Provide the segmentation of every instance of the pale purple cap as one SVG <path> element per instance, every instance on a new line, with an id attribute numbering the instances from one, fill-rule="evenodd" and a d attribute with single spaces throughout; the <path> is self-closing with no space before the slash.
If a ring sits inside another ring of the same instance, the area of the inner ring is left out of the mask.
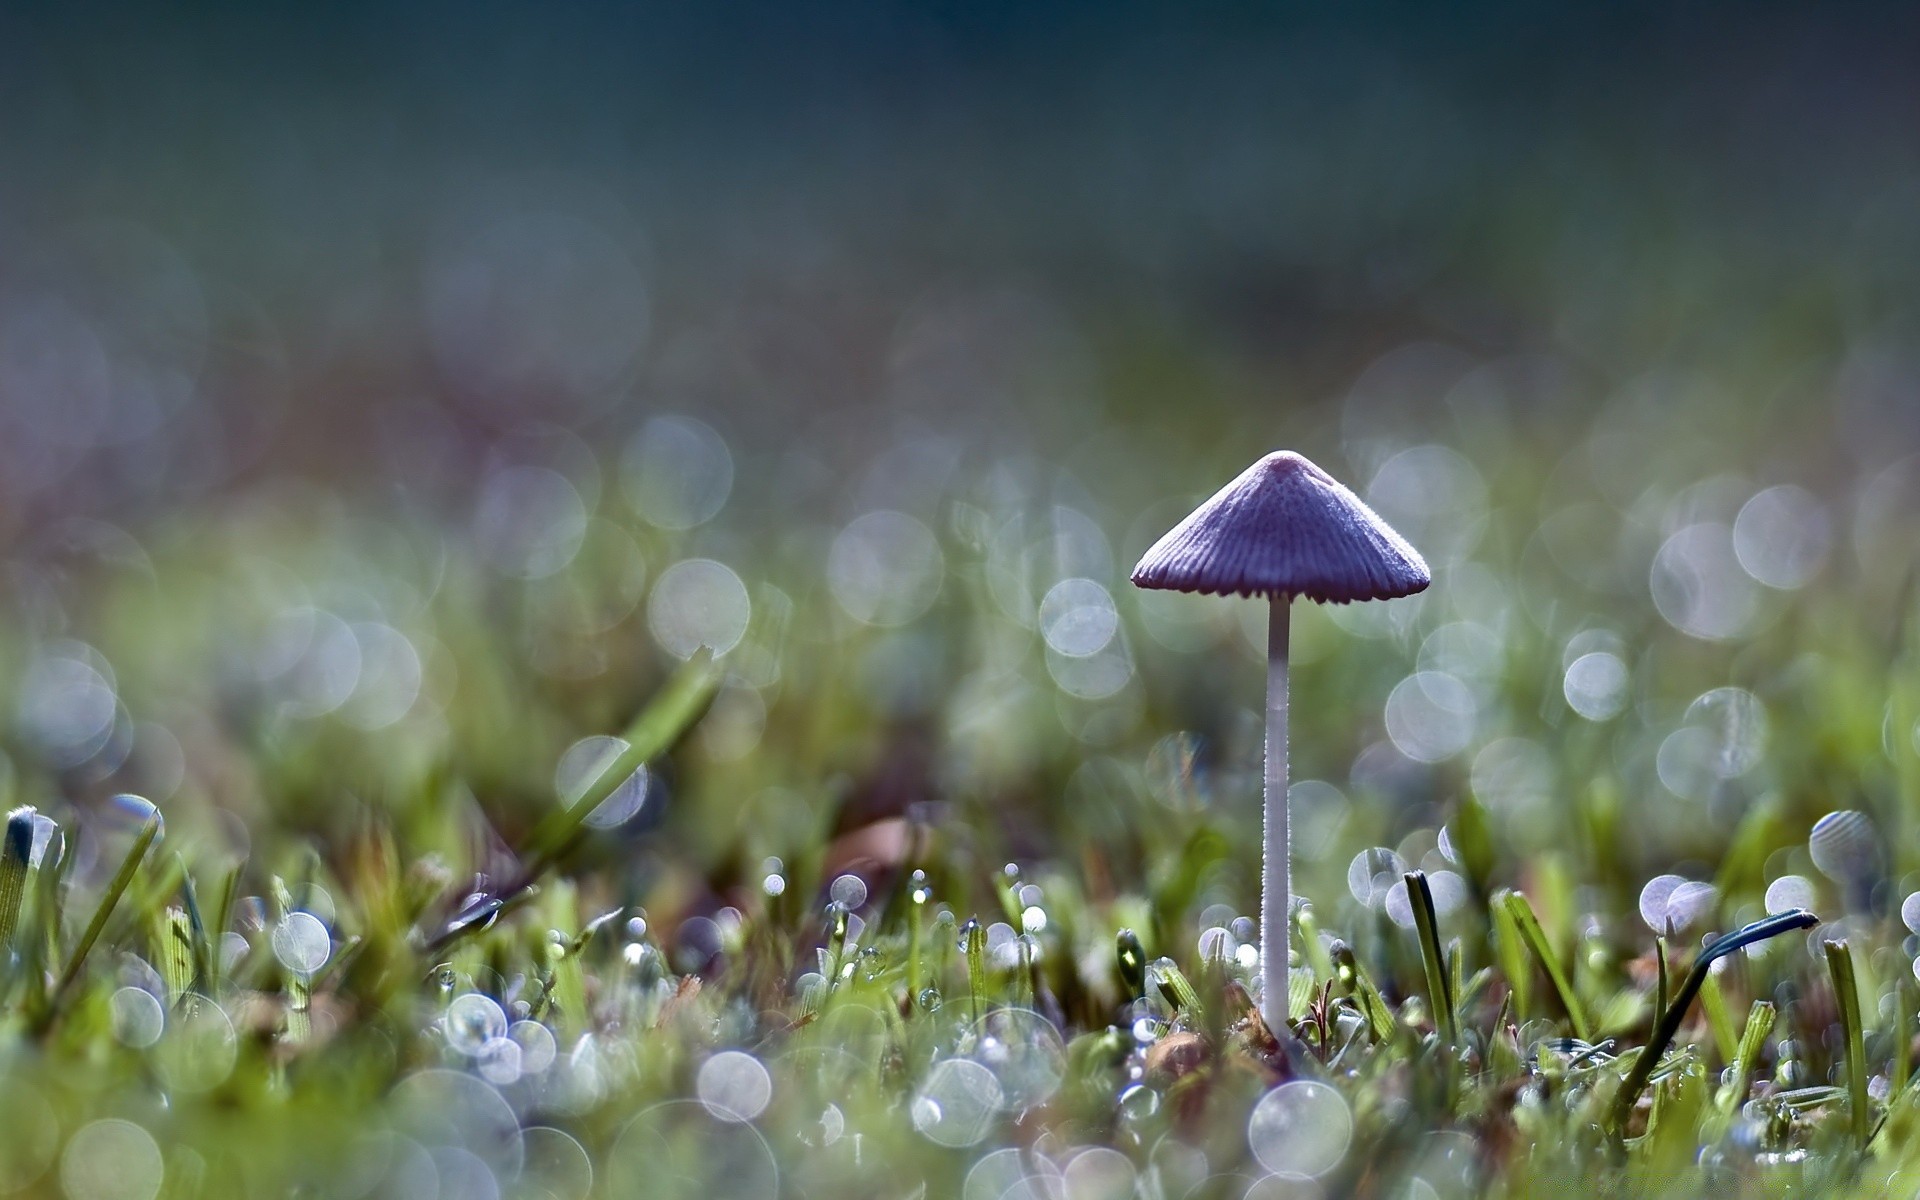
<path id="1" fill-rule="evenodd" d="M 1315 601 L 1341 603 L 1406 596 L 1426 589 L 1432 578 L 1423 557 L 1348 489 L 1300 454 L 1279 450 L 1262 458 L 1163 536 L 1144 555 L 1130 577 L 1139 587 L 1215 594 L 1303 596 Z"/>

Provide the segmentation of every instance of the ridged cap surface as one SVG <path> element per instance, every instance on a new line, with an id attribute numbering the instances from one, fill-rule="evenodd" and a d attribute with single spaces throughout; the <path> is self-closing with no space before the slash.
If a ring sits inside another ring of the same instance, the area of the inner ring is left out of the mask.
<path id="1" fill-rule="evenodd" d="M 1320 603 L 1399 598 L 1425 590 L 1432 578 L 1421 555 L 1347 488 L 1298 453 L 1277 451 L 1259 460 L 1157 541 L 1135 567 L 1131 579 L 1139 587 L 1214 594 L 1303 596 Z"/>

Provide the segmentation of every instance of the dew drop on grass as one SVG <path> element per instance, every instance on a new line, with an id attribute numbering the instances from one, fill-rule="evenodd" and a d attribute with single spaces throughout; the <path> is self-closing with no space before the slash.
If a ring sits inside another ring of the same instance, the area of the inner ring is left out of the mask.
<path id="1" fill-rule="evenodd" d="M 504 1037 L 508 1030 L 507 1018 L 498 1003 L 486 995 L 470 992 L 456 997 L 448 1006 L 444 1020 L 444 1027 L 449 1045 L 462 1054 L 475 1057 L 491 1040 Z"/>
<path id="2" fill-rule="evenodd" d="M 772 1081 L 767 1068 L 756 1057 L 741 1051 L 729 1050 L 715 1054 L 702 1063 L 696 1078 L 696 1093 L 717 1119 L 732 1122 L 754 1121 L 765 1109 L 771 1099 Z"/>
<path id="3" fill-rule="evenodd" d="M 1563 681 L 1563 695 L 1568 705 L 1583 718 L 1595 722 L 1608 720 L 1619 714 L 1626 705 L 1629 673 L 1625 663 L 1617 656 L 1607 651 L 1596 651 L 1582 655 L 1567 667 Z"/>
<path id="4" fill-rule="evenodd" d="M 1254 1107 L 1247 1126 L 1248 1143 L 1256 1158 L 1270 1172 L 1318 1177 L 1336 1168 L 1345 1156 L 1352 1133 L 1352 1117 L 1345 1100 L 1332 1086 L 1316 1081 L 1294 1079 L 1266 1093 Z"/>
<path id="5" fill-rule="evenodd" d="M 1384 905 L 1388 893 L 1395 884 L 1402 882 L 1406 869 L 1405 861 L 1394 851 L 1385 847 L 1373 847 L 1357 853 L 1350 863 L 1347 875 L 1349 890 L 1355 899 L 1376 909 Z"/>
<path id="6" fill-rule="evenodd" d="M 1915 933 L 1920 933 L 1920 892 L 1915 892 L 1908 895 L 1904 900 L 1901 907 L 1901 917 L 1903 922 L 1909 930 Z"/>
<path id="7" fill-rule="evenodd" d="M 743 580 L 730 567 L 710 559 L 691 559 L 673 563 L 656 581 L 647 605 L 647 626 L 662 648 L 679 659 L 688 659 L 704 645 L 720 656 L 735 647 L 744 636 L 751 616 L 752 603 Z"/>
<path id="8" fill-rule="evenodd" d="M 110 1005 L 114 1037 L 123 1044 L 134 1049 L 145 1049 L 158 1041 L 164 1031 L 165 1013 L 160 1001 L 151 993 L 143 988 L 129 986 L 118 989 L 111 998 Z"/>
<path id="9" fill-rule="evenodd" d="M 159 1146 L 144 1127 L 122 1119 L 103 1119 L 85 1125 L 74 1133 L 61 1157 L 59 1174 L 62 1187 L 71 1200 L 153 1200 L 159 1194 L 164 1178 L 164 1164 Z"/>
<path id="10" fill-rule="evenodd" d="M 1394 883 L 1388 890 L 1385 896 L 1383 905 L 1385 913 L 1394 924 L 1403 929 L 1412 929 L 1416 923 L 1407 885 L 1403 879 Z"/>
<path id="11" fill-rule="evenodd" d="M 606 735 L 593 735 L 576 741 L 562 755 L 555 769 L 554 787 L 563 804 L 570 806 L 577 802 L 630 747 L 626 740 Z M 629 821 L 641 811 L 648 797 L 650 774 L 643 763 L 616 786 L 585 819 L 587 825 L 602 829 L 615 828 Z"/>
<path id="12" fill-rule="evenodd" d="M 270 941 L 275 956 L 288 971 L 301 975 L 310 975 L 324 966 L 331 954 L 331 938 L 325 925 L 314 914 L 295 910 L 274 926 Z"/>
<path id="13" fill-rule="evenodd" d="M 1688 881 L 1682 876 L 1671 874 L 1662 874 L 1650 879 L 1642 888 L 1638 903 L 1641 919 L 1656 935 L 1665 935 L 1669 916 L 1669 901 L 1675 889 Z"/>
<path id="14" fill-rule="evenodd" d="M 35 813 L 32 818 L 33 831 L 29 855 L 29 865 L 37 869 L 42 863 L 49 847 L 58 831 L 57 823 L 45 814 Z"/>
<path id="15" fill-rule="evenodd" d="M 1813 909 L 1817 899 L 1817 891 L 1812 881 L 1798 874 L 1789 874 L 1776 879 L 1768 886 L 1764 899 L 1764 906 L 1770 914 L 1798 908 Z M 1909 921 L 1909 928 L 1920 933 L 1920 926 Z M 1920 906 L 1914 909 L 1914 920 L 1920 920 Z M 1909 900 L 1920 898 L 1919 892 Z M 1903 907 L 1903 917 L 1907 911 Z"/>
<path id="16" fill-rule="evenodd" d="M 850 912 L 862 906 L 868 897 L 868 886 L 859 876 L 851 874 L 843 874 L 834 879 L 830 887 L 830 899 Z"/>
<path id="17" fill-rule="evenodd" d="M 1808 838 L 1809 853 L 1816 867 L 1830 878 L 1842 883 L 1860 879 L 1874 873 L 1880 865 L 1883 841 L 1874 822 L 1866 813 L 1855 810 L 1842 810 L 1825 814 L 1814 826 Z"/>
<path id="18" fill-rule="evenodd" d="M 159 817 L 157 807 L 146 798 L 130 793 L 122 793 L 111 796 L 102 815 L 110 827 L 136 835 L 150 821 Z M 161 832 L 164 837 L 164 821 L 161 821 Z"/>
<path id="19" fill-rule="evenodd" d="M 1685 881 L 1673 889 L 1667 900 L 1667 918 L 1675 932 L 1683 932 L 1696 927 L 1711 918 L 1718 904 L 1719 894 L 1717 888 L 1708 883 L 1697 881 Z"/>

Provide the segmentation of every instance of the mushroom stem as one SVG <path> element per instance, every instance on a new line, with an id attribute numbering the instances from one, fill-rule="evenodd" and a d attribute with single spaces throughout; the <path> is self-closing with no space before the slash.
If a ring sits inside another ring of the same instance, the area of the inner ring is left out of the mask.
<path id="1" fill-rule="evenodd" d="M 1261 916 L 1260 923 L 1263 994 L 1260 1009 L 1265 1024 L 1282 1042 L 1288 1041 L 1290 856 L 1288 786 L 1288 662 L 1291 595 L 1279 592 L 1270 598 L 1264 797 L 1264 827 Z"/>

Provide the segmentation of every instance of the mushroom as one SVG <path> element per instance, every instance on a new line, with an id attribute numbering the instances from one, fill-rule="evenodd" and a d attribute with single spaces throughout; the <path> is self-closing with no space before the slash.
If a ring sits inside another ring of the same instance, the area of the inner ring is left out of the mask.
<path id="1" fill-rule="evenodd" d="M 1148 550 L 1130 576 L 1138 587 L 1221 595 L 1264 596 L 1270 599 L 1262 893 L 1260 916 L 1262 976 L 1261 1017 L 1276 1036 L 1287 1036 L 1290 872 L 1288 820 L 1288 680 L 1289 604 L 1296 595 L 1321 603 L 1397 598 L 1422 591 L 1431 583 L 1430 569 L 1418 553 L 1347 488 L 1300 454 L 1281 450 L 1263 457 L 1164 535 Z"/>

